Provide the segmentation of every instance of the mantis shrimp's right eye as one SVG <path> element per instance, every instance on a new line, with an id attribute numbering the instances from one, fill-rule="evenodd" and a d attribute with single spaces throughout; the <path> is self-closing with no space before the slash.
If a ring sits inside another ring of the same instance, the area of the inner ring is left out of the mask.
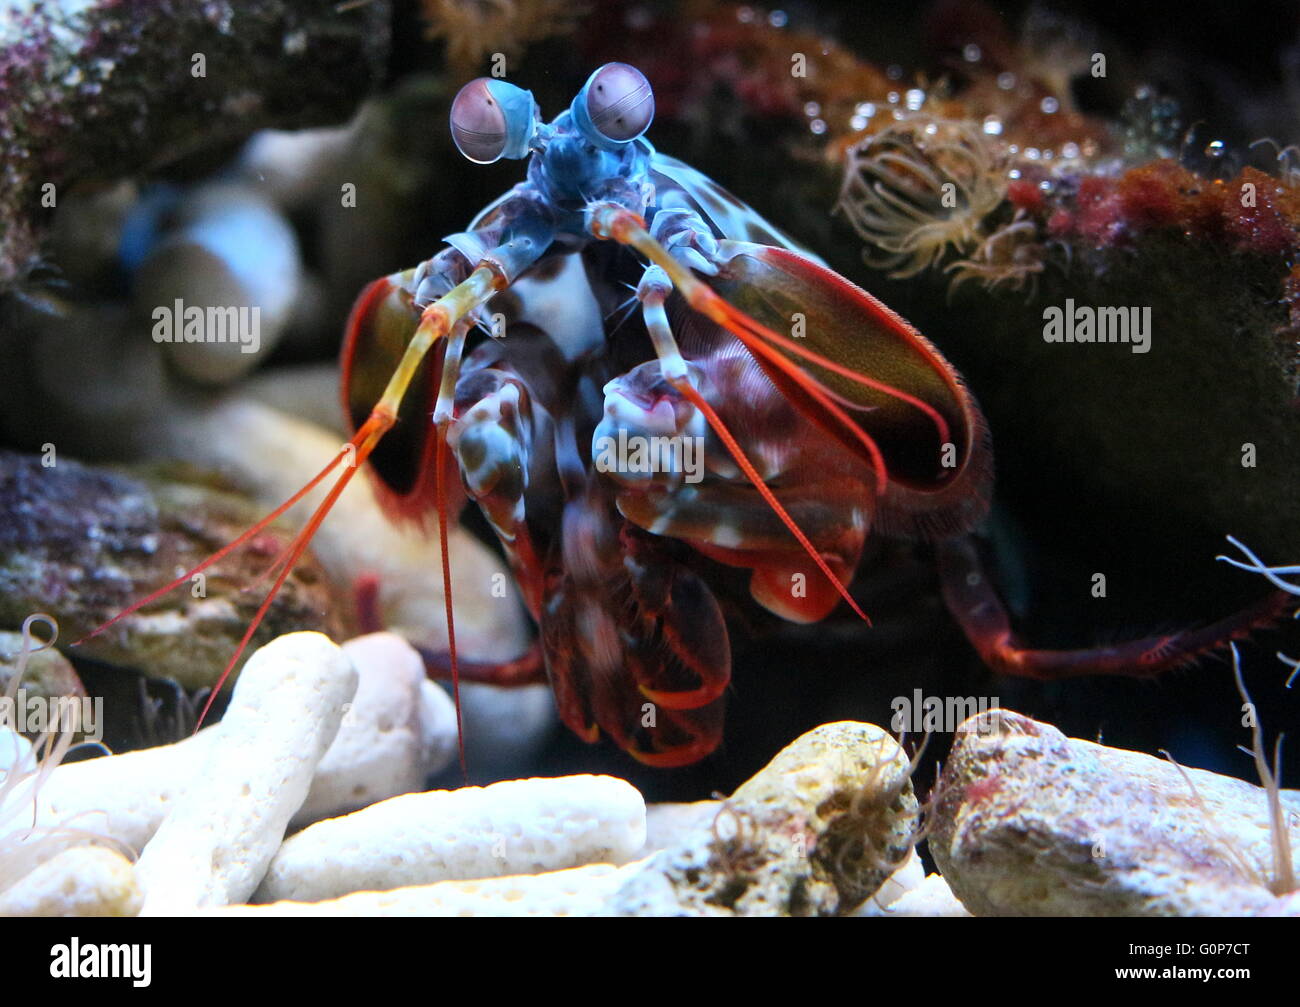
<path id="1" fill-rule="evenodd" d="M 604 65 L 591 76 L 583 90 L 585 94 L 585 109 L 590 123 L 605 140 L 618 144 L 627 143 L 641 136 L 648 128 L 653 118 L 655 109 L 653 93 L 650 83 L 638 69 L 627 64 L 615 62 Z"/>
<path id="2" fill-rule="evenodd" d="M 452 137 L 458 149 L 468 159 L 476 163 L 490 164 L 504 157 L 517 158 L 527 156 L 536 125 L 535 106 L 531 94 L 502 80 L 478 78 L 465 85 L 453 101 L 450 118 Z"/>

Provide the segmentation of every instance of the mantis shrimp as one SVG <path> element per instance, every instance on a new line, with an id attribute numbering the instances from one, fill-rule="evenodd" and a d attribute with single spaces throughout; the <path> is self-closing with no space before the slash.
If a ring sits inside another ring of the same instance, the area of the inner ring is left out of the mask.
<path id="1" fill-rule="evenodd" d="M 869 533 L 935 542 L 948 604 L 986 662 L 999 671 L 1045 677 L 1099 672 L 1145 674 L 1184 661 L 1274 614 L 1275 601 L 1204 629 L 1089 651 L 1035 651 L 1022 648 L 966 537 L 988 512 L 993 470 L 989 430 L 973 397 L 940 352 L 896 313 L 833 271 L 703 174 L 657 151 L 644 137 L 655 113 L 651 83 L 633 66 L 614 62 L 596 69 L 567 109 L 545 123 L 531 93 L 498 78 L 481 78 L 464 85 L 450 109 L 452 139 L 470 161 L 528 160 L 526 179 L 497 199 L 428 261 L 370 283 L 352 308 L 342 353 L 342 392 L 353 435 L 327 466 L 279 509 L 176 583 L 222 558 L 334 475 L 334 484 L 279 561 L 279 575 L 226 671 L 233 670 L 276 592 L 359 467 L 368 467 L 394 520 L 435 518 L 442 543 L 449 669 L 458 698 L 461 678 L 505 684 L 550 680 L 562 721 L 587 742 L 604 735 L 648 766 L 679 767 L 706 757 L 721 741 L 731 656 L 727 627 L 710 578 L 720 565 L 748 571 L 751 600 L 788 621 L 820 621 L 842 602 L 867 619 L 848 589 Z M 495 531 L 539 634 L 530 652 L 509 664 L 482 665 L 457 658 L 447 526 L 473 500 Z"/>

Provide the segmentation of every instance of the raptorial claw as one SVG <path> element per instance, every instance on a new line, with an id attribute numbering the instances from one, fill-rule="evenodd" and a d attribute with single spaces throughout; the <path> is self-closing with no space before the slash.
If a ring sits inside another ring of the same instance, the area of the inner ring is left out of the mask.
<path id="1" fill-rule="evenodd" d="M 674 766 L 696 761 L 714 749 L 721 739 L 723 695 L 730 678 L 731 657 L 725 621 L 710 589 L 660 542 L 626 524 L 613 509 L 607 490 L 593 483 L 583 495 L 569 502 L 564 521 L 566 564 L 549 582 L 543 606 L 542 643 L 561 718 L 579 736 L 592 741 L 603 732 L 636 758 L 650 765 Z"/>

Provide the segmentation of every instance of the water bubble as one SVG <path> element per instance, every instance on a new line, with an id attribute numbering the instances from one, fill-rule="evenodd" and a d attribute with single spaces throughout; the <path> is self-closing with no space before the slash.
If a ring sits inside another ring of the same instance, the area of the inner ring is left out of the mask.
<path id="1" fill-rule="evenodd" d="M 995 136 L 1001 135 L 1003 129 L 1003 125 L 1000 119 L 994 115 L 987 115 L 983 121 L 983 131 L 986 135 Z"/>
<path id="2" fill-rule="evenodd" d="M 775 28 L 784 28 L 788 23 L 788 15 L 783 10 L 774 10 L 768 14 L 768 23 Z"/>
<path id="3" fill-rule="evenodd" d="M 1043 113 L 1048 114 L 1053 114 L 1058 111 L 1059 103 L 1055 97 L 1049 95 L 1044 97 L 1040 103 L 1040 108 Z"/>
<path id="4" fill-rule="evenodd" d="M 872 102 L 861 102 L 855 108 L 856 114 L 865 118 L 870 118 L 874 116 L 876 112 L 876 105 Z"/>
<path id="5" fill-rule="evenodd" d="M 996 82 L 999 89 L 1008 91 L 1015 87 L 1016 83 L 1016 79 L 1015 74 L 1009 71 L 1004 71 L 997 76 Z"/>
<path id="6" fill-rule="evenodd" d="M 1025 156 L 1028 160 L 1035 161 L 1040 158 L 1040 152 L 1038 148 L 1032 147 L 1025 148 Z"/>
<path id="7" fill-rule="evenodd" d="M 1008 173 L 1008 178 L 1015 180 L 1021 178 L 1021 173 L 1019 169 L 1012 168 Z"/>
<path id="8" fill-rule="evenodd" d="M 890 91 L 887 96 L 887 100 L 889 104 L 893 105 L 898 103 L 900 98 L 899 92 L 895 91 Z"/>
<path id="9" fill-rule="evenodd" d="M 982 57 L 982 51 L 979 45 L 974 43 L 968 43 L 963 49 L 963 57 L 966 62 L 972 63 L 976 63 L 980 61 Z"/>
<path id="10" fill-rule="evenodd" d="M 867 118 L 860 114 L 856 114 L 850 118 L 850 127 L 855 131 L 860 131 L 864 130 L 867 124 Z"/>
<path id="11" fill-rule="evenodd" d="M 886 75 L 888 79 L 896 81 L 901 79 L 903 75 L 903 69 L 901 65 L 897 64 L 890 64 L 886 70 Z"/>
<path id="12" fill-rule="evenodd" d="M 822 119 L 818 118 L 819 119 L 813 119 L 810 125 L 811 132 L 815 135 L 821 135 L 825 133 L 827 129 L 827 125 Z"/>
<path id="13" fill-rule="evenodd" d="M 926 96 L 925 92 L 918 88 L 908 89 L 905 95 L 906 107 L 912 111 L 916 111 L 920 109 L 924 103 Z"/>
<path id="14" fill-rule="evenodd" d="M 1067 159 L 1073 159 L 1079 157 L 1080 149 L 1077 143 L 1072 142 L 1068 142 L 1063 145 L 1061 155 Z"/>
<path id="15" fill-rule="evenodd" d="M 739 22 L 743 24 L 751 24 L 755 19 L 756 14 L 753 8 L 747 6 L 743 6 L 737 9 L 736 15 Z"/>
<path id="16" fill-rule="evenodd" d="M 1215 159 L 1223 157 L 1226 152 L 1226 147 L 1223 141 L 1219 140 L 1214 140 L 1207 145 L 1204 152 L 1206 156 Z"/>
<path id="17" fill-rule="evenodd" d="M 819 115 L 821 111 L 820 104 L 815 101 L 808 101 L 804 107 L 804 113 L 809 117 L 815 117 Z"/>

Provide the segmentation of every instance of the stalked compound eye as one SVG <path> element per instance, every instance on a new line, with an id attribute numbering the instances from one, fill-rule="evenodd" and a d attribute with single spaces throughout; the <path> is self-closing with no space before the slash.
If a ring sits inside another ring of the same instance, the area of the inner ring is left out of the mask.
<path id="1" fill-rule="evenodd" d="M 647 130 L 653 119 L 655 109 L 653 91 L 647 78 L 636 68 L 624 63 L 607 63 L 593 73 L 573 103 L 572 110 L 574 117 L 589 139 L 601 146 L 619 146 L 635 140 Z"/>
<path id="2" fill-rule="evenodd" d="M 527 156 L 536 128 L 536 106 L 531 94 L 505 81 L 489 78 L 478 78 L 465 85 L 453 101 L 450 118 L 452 137 L 458 149 L 467 159 L 480 164 L 492 163 L 504 157 L 516 159 Z"/>

